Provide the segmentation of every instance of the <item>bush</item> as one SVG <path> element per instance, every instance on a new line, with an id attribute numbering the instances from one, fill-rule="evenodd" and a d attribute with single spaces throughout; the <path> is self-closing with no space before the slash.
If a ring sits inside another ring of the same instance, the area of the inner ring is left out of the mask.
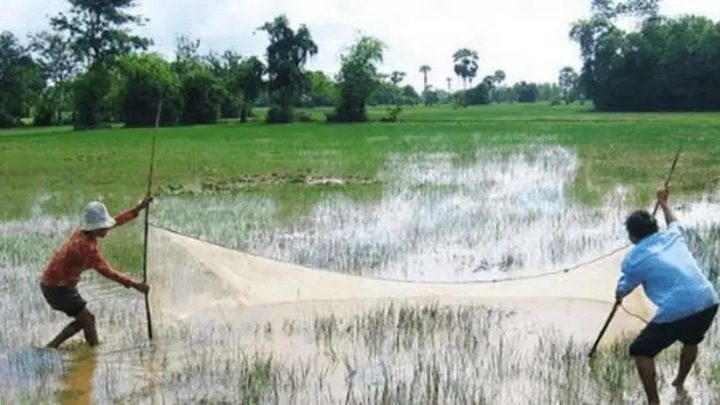
<path id="1" fill-rule="evenodd" d="M 457 94 L 457 100 L 458 104 L 465 106 L 472 105 L 484 105 L 490 103 L 490 86 L 485 83 L 481 83 L 476 86 L 468 90 L 459 92 Z"/>
<path id="2" fill-rule="evenodd" d="M 312 115 L 304 111 L 299 111 L 296 115 L 296 120 L 300 122 L 303 122 L 307 123 L 311 122 L 315 122 L 315 121 L 312 116 Z"/>
<path id="3" fill-rule="evenodd" d="M 280 106 L 272 106 L 268 111 L 266 118 L 266 123 L 287 123 L 292 122 L 295 117 L 294 111 L 292 107 L 284 108 Z"/>
<path id="4" fill-rule="evenodd" d="M 326 115 L 328 122 L 364 122 L 368 120 L 364 103 L 351 99 L 351 97 L 346 97 L 340 101 L 339 104 L 333 112 Z"/>
<path id="5" fill-rule="evenodd" d="M 397 122 L 400 114 L 402 113 L 403 109 L 400 107 L 392 107 L 387 109 L 387 115 L 381 118 L 381 122 Z"/>

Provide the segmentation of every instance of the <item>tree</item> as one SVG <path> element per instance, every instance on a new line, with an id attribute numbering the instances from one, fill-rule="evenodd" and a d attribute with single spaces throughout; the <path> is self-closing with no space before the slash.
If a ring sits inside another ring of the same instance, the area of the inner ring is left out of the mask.
<path id="1" fill-rule="evenodd" d="M 402 90 L 396 85 L 389 81 L 381 80 L 379 85 L 376 90 L 373 91 L 367 100 L 367 104 L 375 106 L 380 105 L 391 105 L 396 104 L 398 99 L 398 95 Z"/>
<path id="2" fill-rule="evenodd" d="M 385 45 L 377 39 L 369 36 L 362 36 L 348 49 L 347 53 L 341 56 L 341 69 L 338 75 L 338 80 L 340 88 L 340 100 L 333 114 L 328 116 L 328 121 L 351 122 L 362 122 L 367 120 L 366 103 L 371 94 L 380 86 L 381 78 L 376 65 L 382 61 Z"/>
<path id="3" fill-rule="evenodd" d="M 518 99 L 517 101 L 521 103 L 536 103 L 538 96 L 538 86 L 534 83 L 529 83 L 522 81 L 515 85 L 515 91 L 517 95 Z"/>
<path id="4" fill-rule="evenodd" d="M 467 105 L 482 105 L 490 103 L 491 88 L 491 84 L 485 81 L 470 89 L 463 91 L 464 94 L 462 96 L 463 102 Z"/>
<path id="5" fill-rule="evenodd" d="M 616 2 L 613 0 L 591 0 L 591 10 L 594 15 L 607 19 L 612 19 L 621 16 L 626 16 L 651 17 L 656 16 L 659 10 L 659 0 L 630 0 L 623 2 Z"/>
<path id="6" fill-rule="evenodd" d="M 330 106 L 338 104 L 339 92 L 337 84 L 322 71 L 315 71 L 313 72 L 309 72 L 309 76 L 311 84 L 311 90 L 308 95 L 311 105 L 316 107 L 319 106 Z"/>
<path id="7" fill-rule="evenodd" d="M 720 108 L 720 43 L 720 24 L 701 17 L 684 17 L 672 19 L 657 16 L 657 1 L 647 0 L 637 0 L 616 4 L 610 0 L 594 4 L 595 14 L 589 19 L 576 22 L 569 35 L 580 45 L 583 66 L 579 81 L 583 95 L 591 99 L 598 110 L 707 110 Z M 618 16 L 637 15 L 643 18 L 639 30 L 626 32 L 615 26 Z"/>
<path id="8" fill-rule="evenodd" d="M 500 103 L 513 103 L 518 101 L 518 96 L 515 90 L 514 86 L 498 86 L 493 90 L 491 98 L 493 102 Z"/>
<path id="9" fill-rule="evenodd" d="M 253 56 L 243 60 L 232 73 L 231 86 L 239 90 L 243 95 L 242 99 L 240 115 L 241 122 L 246 122 L 248 117 L 251 113 L 253 107 L 265 86 L 263 76 L 266 70 L 265 66 L 257 57 Z"/>
<path id="10" fill-rule="evenodd" d="M 222 94 L 222 87 L 218 80 L 208 68 L 199 65 L 196 65 L 181 76 L 181 90 L 183 110 L 181 120 L 185 124 L 212 124 L 217 122 Z"/>
<path id="11" fill-rule="evenodd" d="M 477 73 L 478 67 L 477 60 L 478 62 L 478 55 L 476 51 L 465 48 L 457 50 L 453 55 L 454 67 L 455 74 L 461 78 L 463 82 L 463 88 L 467 88 L 467 83 L 471 84 Z"/>
<path id="12" fill-rule="evenodd" d="M 318 48 L 311 35 L 310 31 L 304 24 L 296 31 L 290 28 L 288 18 L 282 15 L 275 18 L 272 22 L 268 22 L 258 29 L 268 32 L 270 43 L 267 49 L 267 57 L 268 87 L 272 104 L 267 117 L 268 122 L 288 122 L 294 119 L 293 106 L 298 103 L 300 97 L 309 85 L 309 81 L 304 71 L 304 66 L 309 58 L 318 52 Z"/>
<path id="13" fill-rule="evenodd" d="M 110 86 L 109 67 L 115 59 L 138 49 L 146 49 L 151 44 L 151 40 L 130 34 L 129 25 L 142 25 L 145 20 L 140 16 L 128 14 L 127 9 L 134 7 L 134 0 L 68 0 L 71 5 L 68 14 L 61 13 L 51 19 L 50 24 L 56 31 L 67 33 L 73 49 L 78 57 L 89 66 L 88 71 L 75 86 L 75 98 L 77 113 L 76 128 L 96 127 L 100 125 L 103 119 L 105 98 Z"/>
<path id="14" fill-rule="evenodd" d="M 0 34 L 0 127 L 17 125 L 23 115 L 30 100 L 37 96 L 42 88 L 44 80 L 40 74 L 40 68 L 33 60 L 25 48 L 20 45 L 17 39 L 12 33 L 5 31 Z"/>
<path id="15" fill-rule="evenodd" d="M 180 96 L 182 108 L 179 121 L 184 124 L 208 124 L 215 123 L 223 110 L 227 114 L 237 116 L 239 111 L 239 101 L 229 95 L 230 65 L 236 64 L 236 55 L 231 52 L 221 56 L 211 53 L 203 57 L 199 51 L 201 43 L 199 39 L 194 39 L 184 36 L 176 37 L 175 59 L 171 66 L 178 76 L 180 84 Z"/>
<path id="16" fill-rule="evenodd" d="M 414 105 L 418 104 L 420 100 L 420 96 L 414 88 L 410 85 L 407 85 L 402 88 L 402 104 Z"/>
<path id="17" fill-rule="evenodd" d="M 184 36 L 178 36 L 176 39 L 175 62 L 178 64 L 183 64 L 198 65 L 201 61 L 201 57 L 199 53 L 199 49 L 201 44 L 199 39 L 194 39 Z"/>
<path id="18" fill-rule="evenodd" d="M 111 108 L 108 96 L 110 94 L 112 79 L 108 68 L 101 64 L 95 64 L 90 66 L 88 70 L 76 78 L 73 83 L 73 100 L 76 117 L 74 123 L 75 129 L 83 129 L 98 128 L 102 126 L 104 121 L 108 119 Z"/>
<path id="19" fill-rule="evenodd" d="M 240 114 L 242 107 L 244 96 L 243 92 L 236 78 L 236 73 L 242 60 L 240 55 L 228 49 L 222 55 L 212 52 L 196 61 L 189 58 L 185 65 L 192 66 L 204 66 L 214 75 L 218 83 L 218 86 L 221 91 L 220 98 L 220 117 L 225 118 L 237 118 Z"/>
<path id="20" fill-rule="evenodd" d="M 559 103 L 562 98 L 562 90 L 560 86 L 556 83 L 536 83 L 537 92 L 536 101 L 549 101 L 555 103 Z"/>
<path id="21" fill-rule="evenodd" d="M 446 78 L 448 93 L 451 93 L 452 91 L 451 85 L 452 81 L 452 78 L 450 77 L 448 77 Z"/>
<path id="22" fill-rule="evenodd" d="M 506 73 L 502 70 L 496 70 L 493 75 L 495 84 L 499 86 L 499 85 L 503 85 L 502 84 L 506 78 Z"/>
<path id="23" fill-rule="evenodd" d="M 406 73 L 401 71 L 393 71 L 390 76 L 390 80 L 393 84 L 397 86 L 401 82 L 403 81 L 406 75 Z"/>
<path id="24" fill-rule="evenodd" d="M 428 65 L 423 65 L 419 67 L 419 72 L 423 74 L 424 83 L 423 88 L 423 95 L 427 90 L 428 92 L 428 74 L 431 70 L 431 67 Z"/>
<path id="25" fill-rule="evenodd" d="M 441 101 L 440 92 L 442 92 L 442 90 L 433 90 L 432 86 L 429 86 L 426 91 L 424 95 L 424 101 L 426 105 L 433 105 L 437 104 Z"/>
<path id="26" fill-rule="evenodd" d="M 127 127 L 154 126 L 158 102 L 162 101 L 161 125 L 173 125 L 178 123 L 182 110 L 182 105 L 180 80 L 170 64 L 158 55 L 149 54 L 147 55 L 130 55 L 119 58 L 117 65 L 118 77 L 118 102 L 122 119 Z"/>
<path id="27" fill-rule="evenodd" d="M 424 82 L 423 91 L 426 91 L 428 88 L 428 73 L 432 70 L 430 66 L 428 65 L 422 65 L 419 70 L 423 75 Z"/>
<path id="28" fill-rule="evenodd" d="M 79 61 L 77 56 L 73 49 L 70 39 L 60 33 L 54 32 L 43 31 L 31 36 L 30 37 L 30 47 L 36 54 L 36 60 L 47 78 L 54 84 L 65 83 L 72 79 L 77 73 L 79 69 Z"/>
<path id="29" fill-rule="evenodd" d="M 406 73 L 401 71 L 393 71 L 390 75 L 390 80 L 395 88 L 395 102 L 396 106 L 399 106 L 401 101 L 400 98 L 401 94 L 401 90 L 398 85 L 405 79 Z"/>
<path id="30" fill-rule="evenodd" d="M 577 93 L 576 89 L 578 84 L 578 75 L 572 67 L 567 66 L 560 70 L 558 79 L 558 83 L 562 90 L 562 97 L 566 104 L 569 104 L 575 101 Z"/>
<path id="31" fill-rule="evenodd" d="M 427 92 L 429 91 L 428 80 L 428 74 L 431 70 L 431 67 L 428 65 L 422 65 L 419 70 L 423 75 L 424 83 L 422 94 L 426 105 L 428 105 L 436 103 L 437 95 L 433 95 L 432 101 L 428 96 Z"/>
<path id="32" fill-rule="evenodd" d="M 69 38 L 57 32 L 42 31 L 30 37 L 31 42 L 30 47 L 34 51 L 36 60 L 44 75 L 48 79 L 50 86 L 44 91 L 36 110 L 35 123 L 45 125 L 58 124 L 63 121 L 62 111 L 71 109 L 70 105 L 71 81 L 79 70 L 79 60 L 72 48 L 72 44 Z"/>

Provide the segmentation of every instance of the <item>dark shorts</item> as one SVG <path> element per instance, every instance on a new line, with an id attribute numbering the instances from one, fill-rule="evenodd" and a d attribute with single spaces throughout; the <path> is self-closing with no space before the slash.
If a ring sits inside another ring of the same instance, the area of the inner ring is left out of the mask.
<path id="1" fill-rule="evenodd" d="M 75 317 L 85 308 L 87 303 L 80 295 L 78 291 L 75 287 L 47 287 L 41 283 L 40 285 L 43 295 L 50 306 L 54 309 L 62 312 L 71 317 Z"/>
<path id="2" fill-rule="evenodd" d="M 646 327 L 632 343 L 629 350 L 631 356 L 635 356 L 654 357 L 663 350 L 677 341 L 690 346 L 696 345 L 703 341 L 705 333 L 708 331 L 718 310 L 718 304 L 707 309 L 676 321 L 667 323 L 650 323 Z"/>

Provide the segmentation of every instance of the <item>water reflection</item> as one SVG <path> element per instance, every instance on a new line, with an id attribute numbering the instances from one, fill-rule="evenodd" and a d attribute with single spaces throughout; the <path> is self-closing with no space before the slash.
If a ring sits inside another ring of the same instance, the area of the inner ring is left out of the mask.
<path id="1" fill-rule="evenodd" d="M 72 352 L 70 362 L 70 366 L 62 378 L 62 388 L 59 395 L 61 404 L 66 405 L 86 405 L 93 404 L 93 384 L 95 372 L 97 364 L 97 349 L 85 345 L 81 343 Z"/>
<path id="2" fill-rule="evenodd" d="M 0 403 L 121 403 L 205 403 L 278 402 L 276 395 L 295 403 L 341 403 L 351 391 L 358 402 L 377 403 L 373 384 L 382 381 L 390 390 L 406 387 L 421 394 L 423 388 L 450 387 L 453 392 L 441 391 L 447 402 L 490 402 L 504 390 L 546 403 L 620 403 L 623 397 L 643 398 L 631 364 L 612 352 L 594 377 L 587 372 L 584 342 L 569 343 L 545 333 L 531 357 L 513 350 L 517 345 L 508 325 L 482 325 L 486 312 L 478 309 L 396 309 L 395 316 L 373 309 L 357 316 L 308 309 L 301 317 L 293 310 L 245 309 L 236 304 L 230 287 L 177 254 L 160 256 L 157 260 L 180 265 L 165 272 L 153 265 L 153 297 L 158 301 L 156 346 L 146 346 L 145 324 L 139 320 L 143 299 L 90 273 L 81 286 L 99 317 L 98 324 L 119 329 L 104 333 L 99 353 L 81 344 L 70 353 L 28 349 L 28 345 L 45 343 L 68 319 L 50 310 L 38 292 L 34 275 L 77 219 L 38 216 L 33 219 L 0 223 L 0 311 L 5 315 L 0 330 Z M 505 266 L 510 272 L 521 265 L 570 261 L 574 255 L 589 255 L 624 236 L 620 227 L 626 212 L 621 189 L 606 204 L 593 210 L 574 205 L 565 193 L 578 161 L 568 150 L 558 148 L 505 155 L 511 160 L 480 154 L 477 161 L 456 167 L 449 155 L 395 157 L 382 175 L 389 186 L 381 200 L 367 204 L 336 198 L 321 201 L 307 221 L 290 226 L 272 222 L 275 207 L 269 198 L 210 197 L 163 199 L 156 208 L 164 225 L 172 225 L 202 237 L 253 247 L 255 252 L 329 268 L 374 268 L 379 274 L 400 275 L 422 265 L 443 270 L 442 276 L 461 278 L 451 270 L 456 266 L 462 276 L 479 277 Z M 712 360 L 702 358 L 691 389 L 694 399 L 664 391 L 663 401 L 678 403 L 720 403 L 712 375 Z M 698 256 L 706 269 L 719 269 L 720 235 L 717 228 L 696 227 Z M 717 200 L 688 204 L 680 210 L 683 220 L 698 216 L 711 223 L 720 215 Z M 504 254 L 522 242 L 529 242 L 520 262 Z M 710 353 L 720 353 L 717 325 L 705 345 Z M 659 365 L 662 375 L 672 374 L 676 358 Z M 515 374 L 520 375 L 523 386 L 511 385 Z M 161 274 L 169 279 L 164 285 L 156 280 Z M 202 306 L 202 301 L 223 304 Z M 473 398 L 456 396 L 468 392 Z"/>
<path id="3" fill-rule="evenodd" d="M 234 195 L 165 198 L 154 212 L 155 223 L 178 231 L 263 256 L 313 267 L 360 275 L 421 281 L 468 281 L 512 277 L 522 272 L 540 273 L 568 267 L 597 257 L 627 243 L 623 219 L 633 208 L 626 201 L 628 189 L 620 186 L 596 206 L 586 206 L 574 200 L 571 192 L 579 161 L 574 151 L 557 146 L 480 150 L 467 161 L 458 164 L 456 155 L 446 153 L 392 156 L 379 176 L 386 188 L 378 201 L 359 202 L 337 194 L 330 194 L 316 203 L 309 217 L 290 225 L 276 218 L 278 207 L 271 197 Z M 685 221 L 693 222 L 697 218 L 711 222 L 702 204 L 689 204 L 687 212 L 679 212 Z"/>

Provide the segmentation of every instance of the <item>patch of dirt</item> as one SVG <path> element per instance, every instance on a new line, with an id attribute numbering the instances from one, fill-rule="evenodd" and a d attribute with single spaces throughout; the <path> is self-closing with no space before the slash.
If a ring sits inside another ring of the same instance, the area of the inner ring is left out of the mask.
<path id="1" fill-rule="evenodd" d="M 300 172 L 275 172 L 268 174 L 255 174 L 235 176 L 222 179 L 207 179 L 195 184 L 172 184 L 160 186 L 158 190 L 160 194 L 166 195 L 201 194 L 238 190 L 254 186 L 265 185 L 302 184 L 313 186 L 327 186 L 369 184 L 376 184 L 378 180 L 360 176 L 323 176 Z"/>

